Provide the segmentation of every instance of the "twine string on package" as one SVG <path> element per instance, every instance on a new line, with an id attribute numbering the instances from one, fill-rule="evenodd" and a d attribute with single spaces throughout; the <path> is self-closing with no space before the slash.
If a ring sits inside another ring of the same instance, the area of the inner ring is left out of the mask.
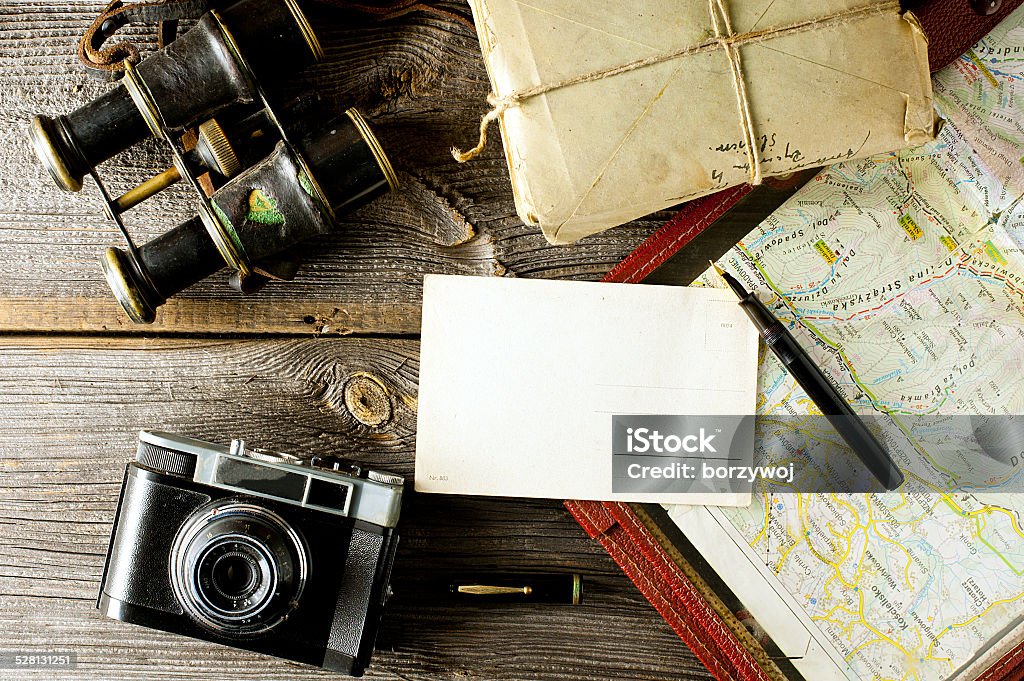
<path id="1" fill-rule="evenodd" d="M 836 12 L 830 15 L 787 25 L 750 31 L 738 34 L 734 32 L 724 0 L 709 0 L 709 11 L 714 37 L 698 44 L 636 60 L 609 68 L 597 70 L 550 83 L 545 83 L 500 97 L 492 92 L 486 97 L 491 109 L 481 118 L 478 143 L 466 152 L 453 147 L 452 154 L 456 161 L 463 163 L 477 156 L 486 147 L 488 126 L 506 111 L 534 97 L 575 85 L 596 81 L 695 54 L 721 50 L 729 61 L 743 141 L 748 162 L 749 184 L 761 184 L 762 171 L 739 50 L 741 46 L 801 32 L 838 26 L 869 15 L 900 12 L 899 1 L 862 6 Z"/>

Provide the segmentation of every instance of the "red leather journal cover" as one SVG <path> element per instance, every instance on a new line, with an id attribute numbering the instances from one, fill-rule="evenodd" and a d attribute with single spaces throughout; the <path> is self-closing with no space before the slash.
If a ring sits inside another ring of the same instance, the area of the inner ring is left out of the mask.
<path id="1" fill-rule="evenodd" d="M 991 30 L 1021 4 L 1021 0 L 903 0 L 903 7 L 912 11 L 918 19 L 929 41 L 928 50 L 930 68 L 934 72 L 955 60 Z"/>
<path id="2" fill-rule="evenodd" d="M 719 681 L 777 681 L 781 675 L 753 638 L 713 604 L 715 597 L 704 584 L 697 583 L 665 546 L 665 537 L 658 538 L 634 507 L 625 503 L 569 500 L 564 504 L 588 534 L 599 542 L 678 635 Z M 752 189 L 742 185 L 692 202 L 609 272 L 603 281 L 638 283 L 699 234 Z M 1024 679 L 1024 646 L 1023 642 L 978 677 L 978 681 L 1016 681 Z"/>

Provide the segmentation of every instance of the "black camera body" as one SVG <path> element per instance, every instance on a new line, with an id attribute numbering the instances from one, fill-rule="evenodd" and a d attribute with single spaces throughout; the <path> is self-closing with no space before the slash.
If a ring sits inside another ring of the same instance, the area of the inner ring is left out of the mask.
<path id="1" fill-rule="evenodd" d="M 136 460 L 127 466 L 97 605 L 105 615 L 122 621 L 292 660 L 359 677 L 371 659 L 382 610 L 390 592 L 389 582 L 398 536 L 395 531 L 401 504 L 404 478 L 332 457 L 315 459 L 307 464 L 289 455 L 248 449 L 237 439 L 228 447 L 171 434 L 142 431 Z"/>

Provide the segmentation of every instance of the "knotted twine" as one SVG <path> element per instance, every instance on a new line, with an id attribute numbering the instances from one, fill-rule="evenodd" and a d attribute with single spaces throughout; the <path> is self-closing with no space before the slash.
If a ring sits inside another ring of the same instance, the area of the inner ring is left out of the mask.
<path id="1" fill-rule="evenodd" d="M 840 26 L 865 17 L 892 12 L 899 13 L 901 8 L 898 0 L 893 0 L 842 10 L 825 17 L 797 22 L 789 25 L 735 34 L 723 0 L 709 0 L 709 10 L 714 38 L 702 43 L 547 84 L 543 84 L 501 97 L 492 92 L 486 99 L 491 108 L 481 119 L 477 146 L 464 152 L 454 146 L 451 151 L 453 156 L 460 164 L 480 154 L 486 145 L 488 127 L 506 111 L 534 97 L 575 85 L 604 79 L 682 57 L 722 49 L 729 62 L 733 87 L 736 97 L 744 147 L 747 157 L 750 184 L 761 184 L 762 172 L 739 49 L 740 46 L 816 29 Z"/>

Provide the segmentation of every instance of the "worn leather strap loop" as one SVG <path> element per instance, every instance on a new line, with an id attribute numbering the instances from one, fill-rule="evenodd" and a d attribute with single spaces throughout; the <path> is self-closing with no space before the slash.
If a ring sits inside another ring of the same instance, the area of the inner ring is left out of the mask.
<path id="1" fill-rule="evenodd" d="M 168 30 L 176 26 L 177 20 L 185 18 L 198 18 L 210 8 L 209 0 L 159 0 L 155 2 L 143 2 L 126 5 L 120 0 L 113 0 L 93 22 L 83 35 L 79 43 L 78 54 L 80 60 L 88 69 L 101 72 L 119 72 L 124 70 L 126 62 L 137 63 L 140 58 L 138 48 L 129 41 L 119 41 L 107 47 L 102 46 L 117 30 L 130 23 L 161 23 L 159 35 L 161 44 L 169 37 L 172 41 L 176 31 Z"/>

